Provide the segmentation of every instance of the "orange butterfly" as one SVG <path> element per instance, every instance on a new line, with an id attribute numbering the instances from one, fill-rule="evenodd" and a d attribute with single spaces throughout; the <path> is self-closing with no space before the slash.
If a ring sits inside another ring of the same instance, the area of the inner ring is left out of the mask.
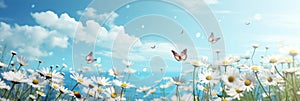
<path id="1" fill-rule="evenodd" d="M 176 52 L 173 50 L 170 51 L 173 53 L 174 57 L 177 61 L 186 60 L 187 59 L 187 55 L 186 52 L 187 54 L 187 49 L 184 49 L 181 53 L 180 55 Z"/>

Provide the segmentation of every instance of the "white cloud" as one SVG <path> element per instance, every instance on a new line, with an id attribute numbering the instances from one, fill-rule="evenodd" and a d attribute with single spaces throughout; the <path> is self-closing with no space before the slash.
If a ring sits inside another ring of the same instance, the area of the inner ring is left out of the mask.
<path id="1" fill-rule="evenodd" d="M 64 13 L 59 16 L 53 12 L 51 11 L 47 11 L 45 12 L 41 12 L 31 13 L 32 16 L 38 24 L 44 27 L 48 28 L 52 30 L 59 31 L 57 32 L 65 34 L 69 35 L 73 35 L 76 29 L 78 23 L 75 19 L 70 17 L 67 13 Z"/>
<path id="2" fill-rule="evenodd" d="M 78 14 L 82 16 L 82 19 L 92 20 L 95 20 L 97 22 L 102 22 L 107 21 L 104 23 L 107 23 L 110 27 L 114 26 L 114 23 L 113 23 L 116 17 L 118 17 L 118 14 L 114 12 L 99 14 L 97 12 L 94 8 L 88 7 L 90 8 L 86 8 L 84 12 L 81 11 L 77 11 L 77 15 Z M 81 20 L 83 21 L 85 20 Z"/>
<path id="3" fill-rule="evenodd" d="M 0 0 L 0 8 L 6 8 L 7 6 L 4 1 L 5 0 Z"/>
<path id="4" fill-rule="evenodd" d="M 3 22 L 0 22 L 0 31 L 1 35 L 0 40 L 7 44 L 11 48 L 16 50 L 21 54 L 26 56 L 30 58 L 28 59 L 33 59 L 46 56 L 50 55 L 46 52 L 56 47 L 61 48 L 67 48 L 69 44 L 68 41 L 70 36 L 72 36 L 72 32 L 74 32 L 76 25 L 75 27 L 73 26 L 77 24 L 77 22 L 67 14 L 63 14 L 58 17 L 55 13 L 51 11 L 46 11 L 48 12 L 31 13 L 32 16 L 39 25 L 34 26 L 24 25 L 21 26 L 17 24 L 13 25 L 10 25 Z"/>

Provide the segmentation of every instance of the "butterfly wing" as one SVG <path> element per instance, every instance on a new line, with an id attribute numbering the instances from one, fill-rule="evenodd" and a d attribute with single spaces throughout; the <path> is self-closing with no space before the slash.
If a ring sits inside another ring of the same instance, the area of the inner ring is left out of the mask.
<path id="1" fill-rule="evenodd" d="M 209 42 L 213 42 L 215 39 L 214 34 L 212 32 L 208 40 Z"/>
<path id="2" fill-rule="evenodd" d="M 181 59 L 181 56 L 176 52 L 173 50 L 171 50 L 175 59 L 178 61 L 182 60 Z"/>
<path id="3" fill-rule="evenodd" d="M 219 37 L 215 39 L 215 43 L 216 42 L 222 38 Z"/>
<path id="4" fill-rule="evenodd" d="M 182 60 L 186 60 L 187 58 L 187 49 L 185 49 L 181 52 L 181 56 L 180 54 Z"/>

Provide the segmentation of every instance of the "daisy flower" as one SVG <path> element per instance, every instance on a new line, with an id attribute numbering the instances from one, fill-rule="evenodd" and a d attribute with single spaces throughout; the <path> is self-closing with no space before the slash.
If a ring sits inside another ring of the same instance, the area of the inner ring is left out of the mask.
<path id="1" fill-rule="evenodd" d="M 34 88 L 38 88 L 39 89 L 45 87 L 48 83 L 48 81 L 46 80 L 38 74 L 36 72 L 35 74 L 31 74 L 28 78 L 27 83 L 28 84 Z"/>
<path id="2" fill-rule="evenodd" d="M 80 92 L 76 92 L 74 91 L 69 94 L 69 95 L 77 99 L 75 100 L 77 101 L 83 101 L 84 99 Z"/>
<path id="3" fill-rule="evenodd" d="M 30 94 L 28 97 L 33 101 L 36 101 L 36 97 L 35 96 Z"/>
<path id="4" fill-rule="evenodd" d="M 277 82 L 275 82 L 279 80 L 279 78 L 274 74 L 276 73 L 269 72 L 265 71 L 267 72 L 263 72 L 263 73 L 259 75 L 262 77 L 262 84 L 266 86 L 273 86 L 277 85 Z"/>
<path id="5" fill-rule="evenodd" d="M 46 96 L 44 92 L 42 91 L 36 91 L 36 93 L 40 96 L 45 97 Z"/>
<path id="6" fill-rule="evenodd" d="M 205 71 L 197 76 L 199 77 L 201 83 L 210 84 L 212 85 L 218 83 L 220 79 L 219 73 L 217 72 Z"/>
<path id="7" fill-rule="evenodd" d="M 7 65 L 1 62 L 0 63 L 0 67 L 7 67 Z"/>
<path id="8" fill-rule="evenodd" d="M 239 78 L 238 78 L 240 73 L 239 72 L 238 70 L 232 67 L 228 67 L 227 70 L 227 71 L 223 77 L 222 78 L 223 82 L 224 80 L 225 85 L 230 86 L 235 86 L 235 83 L 238 82 L 239 82 Z"/>
<path id="9" fill-rule="evenodd" d="M 7 85 L 6 84 L 1 78 L 0 80 L 0 89 L 3 89 L 10 90 L 11 87 Z"/>
<path id="10" fill-rule="evenodd" d="M 27 79 L 26 75 L 20 72 L 21 71 L 16 72 L 10 71 L 9 72 L 5 72 L 1 73 L 4 79 L 5 79 L 14 83 L 18 84 L 19 83 L 26 82 L 27 80 Z"/>
<path id="11" fill-rule="evenodd" d="M 110 87 L 106 88 L 106 89 L 104 93 L 108 98 L 108 99 L 112 101 L 113 100 L 119 101 L 120 99 L 120 98 L 117 94 L 114 88 L 113 87 Z"/>
<path id="12" fill-rule="evenodd" d="M 129 68 L 125 68 L 124 71 L 125 73 L 132 74 L 136 73 L 137 70 L 136 70 Z"/>
<path id="13" fill-rule="evenodd" d="M 51 83 L 50 88 L 51 86 L 54 90 L 59 91 L 60 85 L 56 83 Z"/>
<path id="14" fill-rule="evenodd" d="M 119 80 L 113 80 L 113 83 L 117 86 L 124 88 L 130 88 L 135 86 L 129 83 L 123 82 Z"/>
<path id="15" fill-rule="evenodd" d="M 243 97 L 243 90 L 240 88 L 242 88 L 240 84 L 237 83 L 237 85 L 233 87 L 232 87 L 228 90 L 226 90 L 226 93 L 231 97 L 234 99 L 240 100 L 241 97 Z"/>
<path id="16" fill-rule="evenodd" d="M 17 62 L 22 66 L 28 66 L 27 60 L 26 60 L 24 56 L 21 56 L 17 57 Z"/>
<path id="17" fill-rule="evenodd" d="M 199 59 L 201 60 L 193 60 L 189 62 L 191 64 L 195 67 L 203 67 L 201 66 L 207 67 L 208 65 L 208 58 L 209 57 L 203 56 Z"/>
<path id="18" fill-rule="evenodd" d="M 147 96 L 152 95 L 156 92 L 156 88 L 152 88 L 154 89 L 151 89 L 148 91 L 146 95 L 143 96 L 145 97 L 149 97 Z"/>
<path id="19" fill-rule="evenodd" d="M 72 75 L 70 75 L 70 79 L 71 78 L 77 81 L 78 84 L 81 84 L 85 86 L 89 86 L 89 84 L 92 84 L 92 81 L 86 77 L 82 77 L 84 76 L 81 74 L 76 73 L 78 72 L 71 72 Z"/>
<path id="20" fill-rule="evenodd" d="M 58 83 L 63 81 L 64 77 L 63 75 L 60 74 L 62 73 L 56 72 L 56 70 L 51 71 L 49 68 L 43 68 L 39 70 L 36 71 L 42 76 L 47 78 L 45 79 L 51 79 L 52 82 Z"/>
<path id="21" fill-rule="evenodd" d="M 120 75 L 120 73 L 121 72 L 117 71 L 118 70 L 114 68 L 114 67 L 109 70 L 109 75 L 114 77 L 115 78 L 122 78 L 124 76 Z"/>
<path id="22" fill-rule="evenodd" d="M 67 87 L 66 89 L 64 86 L 60 86 L 59 89 L 60 93 L 65 94 L 70 92 Z"/>
<path id="23" fill-rule="evenodd" d="M 172 83 L 178 86 L 180 86 L 184 83 L 186 82 L 185 79 L 178 77 L 173 77 L 171 80 Z"/>
<path id="24" fill-rule="evenodd" d="M 244 91 L 248 92 L 253 90 L 256 85 L 256 81 L 253 74 L 252 74 L 248 72 L 247 73 L 243 73 L 240 78 L 241 78 L 241 81 L 243 85 L 242 84 L 241 90 Z"/>
<path id="25" fill-rule="evenodd" d="M 298 54 L 298 50 L 294 49 L 292 49 L 289 51 L 289 55 L 294 57 L 295 56 Z"/>
<path id="26" fill-rule="evenodd" d="M 137 90 L 137 92 L 147 93 L 145 92 L 151 88 L 152 87 L 143 86 L 141 88 L 140 86 Z"/>
<path id="27" fill-rule="evenodd" d="M 132 66 L 133 64 L 133 62 L 123 60 L 122 62 L 125 66 L 126 64 L 126 67 Z"/>
<path id="28" fill-rule="evenodd" d="M 99 86 L 107 86 L 111 85 L 109 79 L 110 78 L 102 77 L 98 77 L 92 76 L 91 79 L 92 81 L 97 82 L 95 83 Z"/>

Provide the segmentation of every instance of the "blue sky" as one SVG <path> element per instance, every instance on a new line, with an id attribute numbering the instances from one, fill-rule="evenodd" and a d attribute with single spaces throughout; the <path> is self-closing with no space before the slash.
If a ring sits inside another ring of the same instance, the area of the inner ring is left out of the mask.
<path id="1" fill-rule="evenodd" d="M 216 36 L 223 35 L 222 42 L 224 41 L 226 55 L 245 55 L 246 51 L 251 51 L 251 44 L 259 44 L 258 55 L 264 54 L 264 47 L 269 45 L 271 53 L 284 53 L 290 47 L 294 47 L 300 45 L 295 40 L 299 37 L 300 23 L 299 17 L 300 7 L 297 5 L 300 1 L 294 0 L 287 1 L 281 0 L 272 1 L 270 0 L 261 1 L 257 0 L 233 0 L 229 1 L 219 0 L 205 0 L 207 6 L 200 2 L 193 0 L 182 1 L 178 0 L 174 0 L 174 4 L 151 1 L 141 1 L 123 5 L 114 12 L 104 12 L 118 3 L 111 3 L 103 4 L 102 1 L 82 0 L 76 0 L 71 2 L 66 0 L 29 0 L 25 1 L 13 0 L 0 0 L 0 37 L 1 45 L 7 44 L 11 50 L 12 49 L 25 56 L 30 60 L 41 59 L 45 61 L 44 66 L 66 63 L 71 67 L 93 66 L 90 64 L 86 64 L 84 58 L 90 51 L 94 51 L 96 58 L 101 58 L 100 62 L 104 68 L 109 68 L 113 66 L 118 67 L 122 67 L 122 60 L 129 60 L 135 63 L 134 68 L 140 71 L 144 68 L 149 68 L 155 64 L 162 64 L 154 66 L 154 68 L 159 68 L 163 67 L 169 70 L 176 71 L 181 71 L 181 67 L 186 67 L 191 66 L 180 62 L 176 62 L 173 58 L 170 50 L 175 50 L 179 52 L 185 48 L 188 48 L 188 52 L 189 60 L 195 59 L 201 56 L 208 56 L 212 60 L 211 47 L 207 40 L 207 33 L 204 25 L 211 22 L 196 22 L 196 14 L 203 12 L 213 12 L 215 18 L 206 18 L 215 20 L 222 32 L 215 31 Z M 163 62 L 151 59 L 158 56 L 165 61 Z M 209 7 L 210 11 L 201 11 L 204 7 Z M 36 63 L 30 61 L 30 67 L 34 67 Z M 155 49 L 150 49 L 154 45 L 158 47 Z M 250 25 L 245 25 L 246 22 L 250 22 Z M 220 42 L 215 45 L 216 47 L 222 43 Z M 183 29 L 185 34 L 180 34 Z M 213 16 L 204 16 L 204 18 Z"/>

